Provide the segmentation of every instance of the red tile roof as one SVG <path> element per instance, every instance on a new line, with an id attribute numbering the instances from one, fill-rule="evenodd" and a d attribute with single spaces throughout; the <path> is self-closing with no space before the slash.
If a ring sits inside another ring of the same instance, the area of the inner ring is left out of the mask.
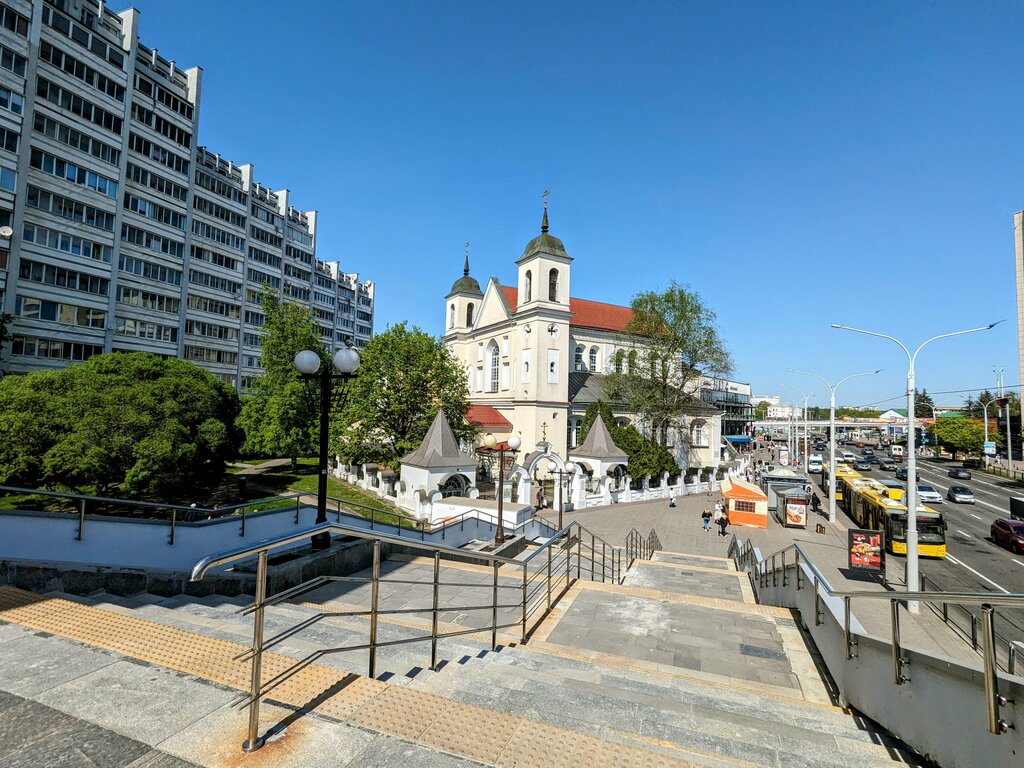
<path id="1" fill-rule="evenodd" d="M 474 404 L 469 407 L 465 417 L 468 422 L 476 426 L 504 431 L 512 429 L 512 424 L 495 408 L 491 406 L 478 404 Z"/>
<path id="2" fill-rule="evenodd" d="M 573 326 L 624 333 L 627 324 L 632 317 L 632 308 L 570 297 L 570 309 L 572 316 L 570 323 Z M 501 286 L 512 312 L 517 310 L 517 288 L 508 286 Z"/>

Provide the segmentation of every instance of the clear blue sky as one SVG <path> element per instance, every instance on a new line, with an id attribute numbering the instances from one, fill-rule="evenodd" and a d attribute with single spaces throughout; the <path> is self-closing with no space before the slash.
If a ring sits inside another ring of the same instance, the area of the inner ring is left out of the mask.
<path id="1" fill-rule="evenodd" d="M 833 321 L 887 332 L 909 341 L 1006 318 L 995 331 L 932 345 L 919 357 L 918 384 L 933 392 L 992 385 L 992 366 L 1005 367 L 1007 384 L 1018 383 L 1011 215 L 1024 206 L 1024 93 L 1024 5 L 1017 3 L 745 3 L 741 2 L 545 3 L 140 0 L 142 40 L 181 65 L 205 68 L 200 142 L 237 162 L 253 162 L 262 184 L 292 189 L 294 205 L 321 211 L 318 253 L 378 283 L 377 327 L 406 320 L 436 334 L 443 329 L 443 296 L 461 272 L 464 242 L 469 239 L 474 276 L 514 280 L 514 261 L 538 230 L 542 190 L 551 189 L 551 227 L 575 258 L 572 295 L 627 305 L 633 293 L 663 286 L 671 279 L 690 284 L 717 312 L 740 379 L 752 382 L 756 392 L 796 396 L 788 382 L 810 391 L 815 381 L 785 373 L 799 366 L 835 379 L 859 370 L 885 368 L 881 375 L 844 384 L 839 402 L 863 405 L 899 395 L 905 384 L 906 357 L 891 343 L 829 329 Z M 963 395 L 937 395 L 938 403 L 959 403 Z"/>

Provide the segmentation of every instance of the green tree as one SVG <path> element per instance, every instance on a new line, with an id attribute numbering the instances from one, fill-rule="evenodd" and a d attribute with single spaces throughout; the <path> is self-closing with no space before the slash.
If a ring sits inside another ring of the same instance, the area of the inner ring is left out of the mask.
<path id="1" fill-rule="evenodd" d="M 915 415 L 918 417 L 930 417 L 932 413 L 933 400 L 924 388 L 919 391 L 915 389 Z"/>
<path id="2" fill-rule="evenodd" d="M 984 427 L 982 421 L 968 418 L 945 417 L 936 419 L 931 430 L 940 445 L 950 452 L 955 459 L 958 453 L 978 455 L 982 454 L 984 438 Z"/>
<path id="3" fill-rule="evenodd" d="M 2 354 L 4 346 L 10 342 L 12 338 L 9 328 L 13 317 L 8 313 L 4 313 L 0 312 L 0 354 Z"/>
<path id="4" fill-rule="evenodd" d="M 696 379 L 703 375 L 724 376 L 732 371 L 731 358 L 718 332 L 715 313 L 704 304 L 699 294 L 673 281 L 665 291 L 641 293 L 634 297 L 631 305 L 633 313 L 620 344 L 631 352 L 616 361 L 615 369 L 608 375 L 607 390 L 612 398 L 649 427 L 654 441 L 662 447 L 666 446 L 669 429 L 677 424 L 693 401 L 691 393 Z"/>
<path id="5" fill-rule="evenodd" d="M 761 401 L 756 404 L 754 411 L 755 420 L 766 420 L 770 403 L 767 401 Z"/>
<path id="6" fill-rule="evenodd" d="M 320 355 L 323 365 L 331 365 L 321 338 L 321 332 L 309 307 L 296 302 L 284 301 L 265 283 L 260 292 L 260 302 L 266 319 L 263 326 L 260 362 L 264 372 L 252 385 L 252 394 L 244 398 L 239 424 L 245 432 L 243 451 L 250 455 L 290 457 L 294 468 L 299 457 L 318 454 L 319 416 L 319 384 L 315 381 L 301 380 L 292 361 L 298 352 L 308 349 Z"/>
<path id="7" fill-rule="evenodd" d="M 588 405 L 580 429 L 580 444 L 584 442 L 590 429 L 600 414 L 613 440 L 627 454 L 629 474 L 637 478 L 645 476 L 658 477 L 664 472 L 674 475 L 679 474 L 679 467 L 671 452 L 666 448 L 659 446 L 641 433 L 632 425 L 617 425 L 609 404 L 599 400 Z"/>
<path id="8" fill-rule="evenodd" d="M 98 355 L 62 370 L 38 372 L 0 380 L 0 477 L 3 483 L 31 487 L 69 488 L 77 492 L 150 498 L 180 498 L 222 475 L 225 463 L 236 455 L 239 439 L 234 425 L 240 409 L 235 389 L 192 363 L 176 359 L 164 360 L 147 353 Z"/>
<path id="9" fill-rule="evenodd" d="M 410 329 L 402 322 L 373 337 L 362 352 L 358 373 L 349 383 L 345 401 L 332 421 L 332 448 L 346 461 L 360 463 L 370 461 L 395 467 L 401 457 L 419 445 L 439 409 L 443 410 L 457 440 L 472 440 L 476 430 L 463 419 L 468 409 L 466 373 L 462 364 L 441 341 L 416 327 Z"/>

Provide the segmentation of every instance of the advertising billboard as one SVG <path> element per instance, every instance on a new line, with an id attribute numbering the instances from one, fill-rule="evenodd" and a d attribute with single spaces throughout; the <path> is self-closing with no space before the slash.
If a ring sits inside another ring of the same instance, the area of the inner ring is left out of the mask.
<path id="1" fill-rule="evenodd" d="M 884 540 L 882 531 L 871 530 L 851 529 L 848 532 L 848 552 L 850 569 L 860 571 L 881 573 L 884 567 Z"/>

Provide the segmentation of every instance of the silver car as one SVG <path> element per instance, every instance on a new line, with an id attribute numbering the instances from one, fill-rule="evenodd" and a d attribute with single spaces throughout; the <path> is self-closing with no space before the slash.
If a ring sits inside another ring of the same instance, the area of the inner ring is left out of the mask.
<path id="1" fill-rule="evenodd" d="M 955 485 L 949 488 L 946 495 L 947 499 L 956 503 L 975 504 L 975 498 L 971 489 L 965 486 Z"/>

